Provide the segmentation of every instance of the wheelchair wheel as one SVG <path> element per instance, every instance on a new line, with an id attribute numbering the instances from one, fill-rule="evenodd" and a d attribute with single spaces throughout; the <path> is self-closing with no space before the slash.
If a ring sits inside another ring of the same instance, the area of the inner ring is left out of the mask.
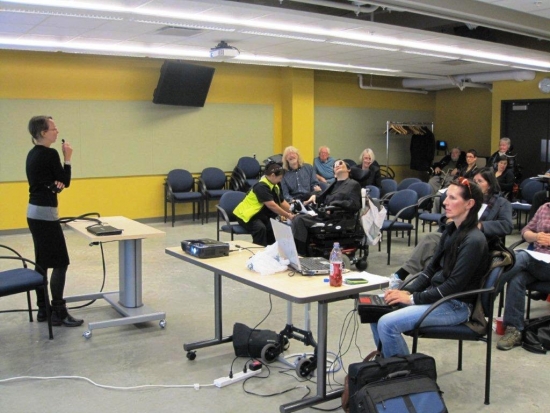
<path id="1" fill-rule="evenodd" d="M 346 270 L 347 269 L 351 270 L 351 261 L 349 257 L 347 255 L 343 254 L 342 253 L 342 258 L 343 266 Z"/>
<path id="2" fill-rule="evenodd" d="M 355 264 L 357 270 L 360 271 L 364 271 L 367 269 L 368 265 L 368 263 L 366 257 L 362 257 L 364 258 L 359 259 Z"/>

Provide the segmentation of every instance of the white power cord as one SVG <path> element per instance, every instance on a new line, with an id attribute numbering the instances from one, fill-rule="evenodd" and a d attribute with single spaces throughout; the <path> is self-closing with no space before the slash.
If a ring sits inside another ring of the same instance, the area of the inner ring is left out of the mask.
<path id="1" fill-rule="evenodd" d="M 201 387 L 214 387 L 214 384 L 204 384 L 202 385 L 198 383 L 187 385 L 145 385 L 125 387 L 117 386 L 110 386 L 97 383 L 90 379 L 85 377 L 79 376 L 53 376 L 49 377 L 31 376 L 20 376 L 4 379 L 0 379 L 0 383 L 7 383 L 12 381 L 25 380 L 56 380 L 61 379 L 78 380 L 82 380 L 87 382 L 95 386 L 106 389 L 117 390 L 132 390 L 156 388 L 193 388 L 198 391 Z"/>

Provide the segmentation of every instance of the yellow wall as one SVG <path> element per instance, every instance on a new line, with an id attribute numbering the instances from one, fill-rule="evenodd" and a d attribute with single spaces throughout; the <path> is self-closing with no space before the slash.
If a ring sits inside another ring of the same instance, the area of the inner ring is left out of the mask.
<path id="1" fill-rule="evenodd" d="M 493 151 L 498 143 L 500 124 L 500 101 L 504 99 L 525 98 L 545 98 L 536 86 L 542 75 L 532 82 L 495 82 L 492 96 L 485 90 L 443 91 L 426 95 L 359 90 L 357 74 L 311 71 L 305 70 L 216 63 L 216 72 L 207 101 L 213 103 L 268 104 L 274 106 L 273 153 L 280 153 L 285 146 L 297 142 L 313 150 L 313 110 L 315 106 L 431 111 L 435 112 L 435 129 L 437 139 L 460 140 L 460 146 L 479 148 L 482 152 L 489 148 L 487 141 L 489 132 L 492 138 L 490 147 Z M 10 51 L 0 51 L 0 99 L 38 99 L 150 101 L 158 79 L 162 60 L 65 54 Z M 134 219 L 159 217 L 163 215 L 162 197 L 164 176 L 138 176 L 123 178 L 75 179 L 70 189 L 60 194 L 60 212 L 63 217 L 96 211 L 104 215 L 124 215 Z M 0 183 L 0 204 L 3 212 L 0 216 L 0 230 L 26 228 L 25 212 L 27 201 L 27 182 Z M 374 78 L 374 86 L 400 87 L 398 78 Z M 177 214 L 190 213 L 190 205 L 178 205 Z M 3 136 L 2 144 L 7 146 L 9 137 Z M 404 168 L 399 178 L 408 174 Z M 308 160 L 311 155 L 303 152 Z"/>
<path id="2" fill-rule="evenodd" d="M 480 156 L 490 155 L 491 120 L 491 105 L 492 95 L 490 91 L 485 89 L 467 88 L 462 91 L 456 88 L 437 92 L 435 118 L 435 139 L 447 141 L 450 146 L 459 146 L 462 150 L 476 149 Z"/>

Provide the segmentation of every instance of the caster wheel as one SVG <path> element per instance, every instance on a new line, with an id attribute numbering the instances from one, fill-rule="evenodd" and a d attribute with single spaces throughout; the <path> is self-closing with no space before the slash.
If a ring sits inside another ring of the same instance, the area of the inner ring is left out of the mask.
<path id="1" fill-rule="evenodd" d="M 366 259 L 359 259 L 361 260 L 357 261 L 355 265 L 357 270 L 360 271 L 364 271 L 367 269 L 368 265 L 368 263 Z"/>
<path id="2" fill-rule="evenodd" d="M 277 348 L 278 347 L 273 344 L 267 344 L 262 348 L 261 353 L 261 360 L 265 363 L 271 363 L 277 359 L 279 352 L 278 354 Z"/>
<path id="3" fill-rule="evenodd" d="M 93 333 L 89 330 L 88 330 L 83 333 L 83 337 L 87 339 L 91 338 L 92 334 Z"/>
<path id="4" fill-rule="evenodd" d="M 342 253 L 342 258 L 343 268 L 349 270 L 351 269 L 351 263 L 350 259 L 347 255 L 343 254 Z"/>
<path id="5" fill-rule="evenodd" d="M 283 351 L 284 351 L 288 350 L 290 346 L 290 342 L 287 336 L 283 336 Z"/>
<path id="6" fill-rule="evenodd" d="M 300 377 L 304 378 L 308 378 L 312 377 L 316 366 L 313 364 L 310 358 L 301 358 L 296 365 L 296 374 Z"/>
<path id="7" fill-rule="evenodd" d="M 188 353 L 187 351 L 186 357 L 190 360 L 192 361 L 195 360 L 196 356 L 196 352 L 194 351 L 189 351 Z"/>
<path id="8" fill-rule="evenodd" d="M 159 321 L 159 324 L 160 328 L 164 329 L 166 326 L 166 321 L 167 320 L 163 319 Z"/>

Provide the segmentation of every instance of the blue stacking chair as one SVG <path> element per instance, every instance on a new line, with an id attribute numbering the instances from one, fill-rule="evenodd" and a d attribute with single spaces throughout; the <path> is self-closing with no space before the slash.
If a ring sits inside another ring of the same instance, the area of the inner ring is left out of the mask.
<path id="1" fill-rule="evenodd" d="M 388 216 L 393 216 L 393 218 L 385 220 L 380 231 L 387 232 L 387 251 L 388 257 L 387 264 L 390 265 L 392 235 L 392 231 L 400 231 L 407 232 L 408 236 L 408 245 L 410 246 L 411 231 L 415 228 L 411 221 L 415 216 L 418 197 L 417 193 L 413 190 L 409 189 L 405 189 L 401 191 L 397 191 L 390 199 L 386 207 L 388 211 Z M 381 248 L 379 243 L 379 245 L 379 251 Z"/>
<path id="2" fill-rule="evenodd" d="M 526 179 L 520 187 L 520 193 L 521 199 L 518 201 L 521 203 L 512 203 L 512 208 L 517 214 L 517 221 L 518 229 L 521 229 L 522 219 L 521 220 L 522 215 L 525 215 L 525 221 L 524 225 L 528 224 L 527 223 L 528 217 L 531 206 L 535 193 L 544 190 L 545 186 L 542 182 L 534 180 Z"/>
<path id="3" fill-rule="evenodd" d="M 220 241 L 220 232 L 225 232 L 231 234 L 231 239 L 233 242 L 234 234 L 249 234 L 251 233 L 239 224 L 233 212 L 237 205 L 242 202 L 246 195 L 244 192 L 236 191 L 231 191 L 223 194 L 217 206 L 218 213 L 217 216 L 217 240 Z"/>
<path id="4" fill-rule="evenodd" d="M 203 196 L 200 192 L 195 192 L 195 182 L 193 176 L 187 170 L 179 169 L 174 169 L 168 173 L 165 184 L 164 222 L 166 223 L 167 219 L 167 204 L 171 202 L 172 216 L 172 227 L 174 226 L 175 220 L 175 203 L 192 203 L 193 207 L 193 222 L 195 219 L 195 203 L 198 203 L 198 214 L 201 216 Z"/>
<path id="5" fill-rule="evenodd" d="M 408 189 L 410 185 L 415 184 L 413 183 L 418 183 L 422 182 L 421 179 L 413 177 L 409 177 L 411 178 L 406 178 L 404 179 L 398 184 L 397 189 L 398 191 L 404 189 Z"/>
<path id="6" fill-rule="evenodd" d="M 231 190 L 226 189 L 227 181 L 226 175 L 221 169 L 214 167 L 209 167 L 204 169 L 203 170 L 199 178 L 199 189 L 203 196 L 204 204 L 204 209 L 206 217 L 206 221 L 208 224 L 209 214 L 209 200 L 219 200 L 222 196 L 222 195 Z"/>

